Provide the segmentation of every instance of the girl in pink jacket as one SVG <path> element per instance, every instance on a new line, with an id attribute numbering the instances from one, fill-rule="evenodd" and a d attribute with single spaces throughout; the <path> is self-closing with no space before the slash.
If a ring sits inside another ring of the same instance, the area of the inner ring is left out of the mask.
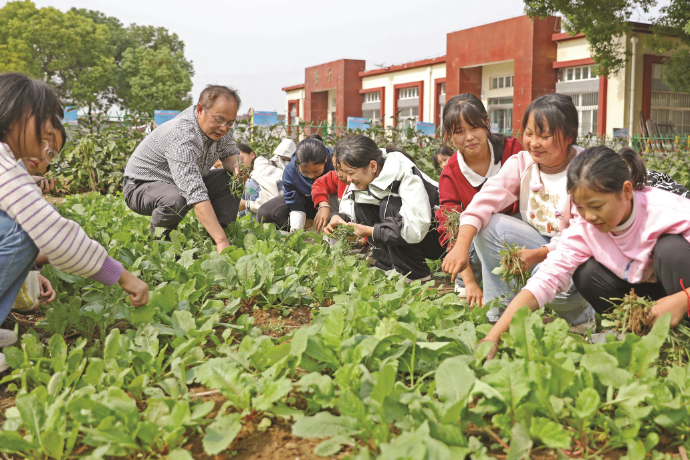
<path id="1" fill-rule="evenodd" d="M 526 305 L 533 311 L 551 301 L 558 292 L 567 287 L 571 277 L 578 291 L 599 313 L 611 309 L 611 304 L 604 299 L 621 298 L 633 288 L 638 296 L 646 296 L 657 301 L 649 317 L 649 322 L 653 324 L 662 314 L 671 313 L 671 326 L 677 325 L 688 310 L 688 299 L 685 288 L 690 286 L 690 201 L 673 193 L 646 186 L 646 172 L 643 161 L 634 150 L 627 148 L 617 153 L 604 145 L 584 150 L 571 164 L 567 174 L 567 188 L 572 198 L 579 216 L 562 234 L 556 249 L 550 252 L 546 260 L 514 299 L 484 340 L 498 343 L 501 333 L 508 330 L 511 318 L 517 309 Z"/>
<path id="2" fill-rule="evenodd" d="M 482 266 L 484 302 L 500 299 L 512 300 L 511 289 L 493 271 L 500 263 L 500 252 L 504 242 L 513 243 L 525 248 L 522 253 L 525 268 L 530 270 L 545 259 L 549 251 L 555 249 L 557 237 L 569 224 L 574 212 L 566 187 L 566 175 L 569 164 L 583 150 L 575 144 L 578 132 L 578 114 L 571 97 L 560 94 L 548 94 L 535 99 L 528 107 L 523 118 L 523 150 L 510 157 L 496 175 L 488 179 L 462 214 L 456 244 L 444 260 L 442 269 L 454 277 L 468 266 L 470 245 L 473 241 Z M 574 326 L 591 322 L 594 317 L 594 311 L 572 286 L 558 295 L 548 306 Z M 493 307 L 487 315 L 490 321 L 496 322 L 504 309 Z M 499 212 L 517 201 L 519 212 L 511 216 Z"/>

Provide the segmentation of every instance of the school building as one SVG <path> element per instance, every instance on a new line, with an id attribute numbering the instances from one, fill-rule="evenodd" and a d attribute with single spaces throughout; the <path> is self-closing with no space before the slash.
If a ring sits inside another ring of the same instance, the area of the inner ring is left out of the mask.
<path id="1" fill-rule="evenodd" d="M 525 15 L 447 34 L 446 56 L 366 71 L 366 61 L 343 59 L 306 68 L 304 83 L 283 88 L 286 95 L 286 112 L 289 125 L 302 121 L 346 125 L 349 117 L 362 117 L 391 127 L 397 119 L 399 127 L 421 121 L 441 126 L 441 116 L 446 100 L 458 94 L 469 92 L 481 98 L 488 111 L 493 130 L 504 132 L 521 128 L 523 112 L 532 100 L 544 94 L 558 92 L 572 96 L 580 117 L 580 134 L 618 135 L 626 138 L 629 132 L 638 135 L 645 129 L 651 134 L 670 133 L 690 134 L 690 94 L 673 92 L 662 79 L 663 57 L 645 45 L 651 31 L 648 24 L 632 23 L 632 33 L 620 40 L 620 46 L 632 54 L 623 69 L 610 77 L 596 76 L 587 38 L 581 34 L 572 36 L 561 32 L 560 19 L 556 17 L 532 20 Z"/>

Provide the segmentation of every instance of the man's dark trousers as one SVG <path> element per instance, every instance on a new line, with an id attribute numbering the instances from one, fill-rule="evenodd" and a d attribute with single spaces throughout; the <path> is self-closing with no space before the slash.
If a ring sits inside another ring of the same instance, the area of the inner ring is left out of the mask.
<path id="1" fill-rule="evenodd" d="M 135 212 L 144 215 L 151 216 L 151 224 L 150 228 L 152 237 L 156 227 L 162 227 L 167 229 L 167 234 L 178 226 L 192 206 L 187 204 L 186 199 L 181 195 L 177 186 L 163 182 L 132 181 L 125 179 L 123 193 L 127 206 Z M 230 177 L 225 169 L 217 169 L 212 171 L 203 179 L 206 186 L 211 203 L 220 224 L 224 228 L 230 223 L 236 220 L 241 198 L 233 196 L 228 185 Z"/>

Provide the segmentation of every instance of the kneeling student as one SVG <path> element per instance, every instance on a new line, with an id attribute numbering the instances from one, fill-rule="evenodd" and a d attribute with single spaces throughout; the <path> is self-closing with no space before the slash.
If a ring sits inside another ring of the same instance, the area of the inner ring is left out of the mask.
<path id="1" fill-rule="evenodd" d="M 641 157 L 632 149 L 624 149 L 617 153 L 605 146 L 596 146 L 585 150 L 572 161 L 567 176 L 567 187 L 580 217 L 564 231 L 556 249 L 550 252 L 538 272 L 534 274 L 525 287 L 511 302 L 505 312 L 484 340 L 498 343 L 501 334 L 509 329 L 511 318 L 519 307 L 527 306 L 533 311 L 547 303 L 561 290 L 566 288 L 571 277 L 579 293 L 600 313 L 610 309 L 612 305 L 604 299 L 621 298 L 634 288 L 636 295 L 649 297 L 657 302 L 650 312 L 649 323 L 654 323 L 662 314 L 671 313 L 671 326 L 677 325 L 688 311 L 686 288 L 690 286 L 690 204 L 687 199 L 669 192 L 646 186 L 646 171 Z"/>
<path id="2" fill-rule="evenodd" d="M 418 169 L 413 161 L 403 152 L 393 149 L 379 149 L 375 142 L 366 136 L 359 135 L 344 139 L 334 148 L 337 165 L 350 183 L 340 204 L 340 212 L 332 215 L 324 232 L 331 234 L 338 225 L 353 225 L 358 236 L 367 238 L 375 248 L 372 255 L 378 268 L 396 271 L 412 280 L 430 280 L 430 270 L 424 259 L 439 259 L 445 251 L 439 242 L 439 235 L 434 217 L 434 209 L 439 204 L 438 184 Z"/>

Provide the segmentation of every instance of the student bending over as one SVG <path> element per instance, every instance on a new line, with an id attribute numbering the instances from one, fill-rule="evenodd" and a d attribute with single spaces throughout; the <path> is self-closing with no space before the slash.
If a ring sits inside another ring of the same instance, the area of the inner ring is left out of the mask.
<path id="1" fill-rule="evenodd" d="M 550 253 L 538 272 L 531 277 L 526 286 L 511 302 L 502 317 L 494 326 L 484 340 L 499 343 L 501 333 L 507 331 L 512 317 L 518 308 L 526 305 L 533 311 L 551 301 L 558 291 L 567 288 L 571 276 L 579 292 L 599 313 L 612 309 L 606 299 L 621 298 L 633 288 L 638 296 L 646 296 L 658 301 L 649 314 L 650 325 L 665 313 L 671 313 L 671 326 L 677 325 L 688 311 L 686 292 L 681 285 L 690 286 L 690 201 L 669 192 L 645 186 L 646 176 L 643 161 L 633 149 L 624 149 L 618 154 L 608 147 L 598 146 L 587 149 L 572 162 L 567 175 L 567 186 L 580 217 L 563 233 L 556 249 Z"/>
<path id="2" fill-rule="evenodd" d="M 299 143 L 292 159 L 283 172 L 283 180 L 284 194 L 268 201 L 259 208 L 258 221 L 263 222 L 273 223 L 280 229 L 286 228 L 288 224 L 291 231 L 305 228 L 307 218 L 314 219 L 316 212 L 312 198 L 312 186 L 315 180 L 334 169 L 330 154 L 323 142 L 316 138 L 308 138 Z"/>
<path id="3" fill-rule="evenodd" d="M 418 169 L 415 164 L 405 153 L 392 149 L 379 149 L 373 140 L 363 135 L 345 138 L 334 148 L 338 165 L 351 183 L 344 194 L 340 206 L 340 212 L 331 217 L 325 232 L 330 235 L 338 225 L 353 225 L 358 236 L 367 237 L 374 248 L 372 255 L 378 268 L 396 271 L 412 280 L 429 280 L 430 271 L 424 259 L 439 259 L 445 251 L 440 244 L 433 212 L 438 203 L 438 184 Z"/>

